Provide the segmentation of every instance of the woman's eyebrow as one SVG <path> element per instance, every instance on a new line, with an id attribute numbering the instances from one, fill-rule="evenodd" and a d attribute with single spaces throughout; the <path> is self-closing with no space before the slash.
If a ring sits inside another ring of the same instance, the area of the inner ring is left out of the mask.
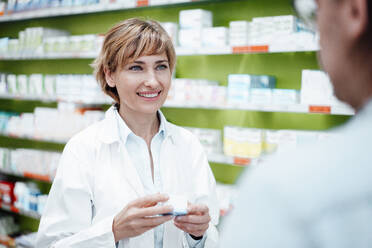
<path id="1" fill-rule="evenodd" d="M 168 63 L 168 60 L 159 60 L 154 62 L 158 64 L 159 63 L 164 63 L 164 62 Z M 143 61 L 134 61 L 131 63 L 141 64 L 145 64 L 145 62 Z"/>
<path id="2" fill-rule="evenodd" d="M 134 61 L 131 63 L 141 64 L 145 64 L 145 62 L 141 61 Z"/>
<path id="3" fill-rule="evenodd" d="M 160 60 L 155 62 L 156 63 L 164 63 L 164 62 L 168 63 L 168 60 Z"/>

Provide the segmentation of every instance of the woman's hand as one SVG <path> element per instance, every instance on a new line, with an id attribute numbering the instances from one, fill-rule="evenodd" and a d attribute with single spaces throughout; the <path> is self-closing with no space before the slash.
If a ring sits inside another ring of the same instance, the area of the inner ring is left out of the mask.
<path id="1" fill-rule="evenodd" d="M 168 213 L 173 211 L 173 208 L 170 206 L 155 206 L 160 202 L 165 202 L 170 198 L 166 195 L 162 194 L 154 194 L 139 198 L 131 202 L 119 213 L 114 217 L 112 229 L 115 237 L 115 243 L 122 239 L 137 236 L 170 220 L 173 218 L 172 215 L 162 216 L 157 216 L 155 215 Z"/>
<path id="2" fill-rule="evenodd" d="M 184 231 L 195 237 L 202 237 L 208 228 L 209 227 L 209 223 L 211 219 L 209 213 L 209 207 L 203 204 L 189 204 L 188 210 L 188 214 L 184 216 L 179 216 L 174 219 L 174 222 L 175 226 Z"/>

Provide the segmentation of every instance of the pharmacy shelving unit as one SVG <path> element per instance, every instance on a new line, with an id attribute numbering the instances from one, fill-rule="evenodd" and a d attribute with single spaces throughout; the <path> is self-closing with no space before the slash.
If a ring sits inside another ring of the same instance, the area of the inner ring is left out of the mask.
<path id="1" fill-rule="evenodd" d="M 275 53 L 286 53 L 309 52 L 314 52 L 319 49 L 313 48 L 312 49 L 306 48 L 299 48 L 293 47 L 289 49 L 282 50 L 278 49 L 273 49 L 268 45 L 253 45 L 251 46 L 239 46 L 231 47 L 231 46 L 212 48 L 190 48 L 176 47 L 176 52 L 177 56 L 214 55 L 221 55 L 244 54 L 252 54 Z M 64 53 L 57 53 L 34 55 L 8 55 L 0 56 L 0 60 L 37 60 L 60 59 L 92 59 L 97 58 L 98 52 L 72 52 L 74 53 L 68 52 Z"/>
<path id="2" fill-rule="evenodd" d="M 0 203 L 0 209 L 9 212 L 17 214 L 31 218 L 38 221 L 40 218 L 41 217 L 40 214 L 34 211 L 25 211 L 17 208 L 13 206 L 4 205 Z"/>
<path id="3" fill-rule="evenodd" d="M 18 38 L 18 32 L 28 27 L 44 27 L 68 30 L 72 35 L 91 34 L 101 34 L 108 30 L 113 24 L 125 19 L 133 17 L 148 17 L 164 22 L 178 22 L 179 10 L 200 8 L 213 11 L 213 26 L 228 26 L 229 21 L 236 20 L 250 20 L 254 17 L 294 14 L 288 0 L 208 0 L 158 6 L 149 6 L 130 8 L 113 6 L 105 8 L 95 6 L 67 9 L 39 10 L 35 12 L 25 12 L 9 16 L 0 17 L 0 37 Z M 274 75 L 277 79 L 277 88 L 300 89 L 301 69 L 318 69 L 315 51 L 304 51 L 298 48 L 291 51 L 274 51 L 264 46 L 259 49 L 250 47 L 241 48 L 207 49 L 199 50 L 177 49 L 178 56 L 176 78 L 200 78 L 217 81 L 226 86 L 228 74 L 245 73 Z M 335 114 L 332 110 L 327 114 L 314 113 L 310 114 L 306 111 L 293 111 L 281 109 L 256 107 L 250 109 L 224 108 L 206 108 L 199 106 L 167 106 L 161 109 L 168 120 L 178 125 L 192 127 L 222 129 L 225 125 L 269 129 L 284 129 L 323 130 L 340 124 L 348 120 L 351 112 L 342 112 Z M 0 72 L 8 72 L 14 74 L 30 74 L 34 73 L 51 74 L 86 74 L 92 72 L 90 65 L 95 54 L 75 54 L 73 55 L 56 55 L 48 57 L 4 57 L 0 58 Z M 243 170 L 244 166 L 230 166 L 241 163 L 252 164 L 252 161 L 241 161 L 235 158 L 219 157 L 210 157 L 211 167 L 218 181 L 226 183 L 234 183 Z M 57 103 L 33 99 L 0 99 L 0 111 L 31 112 L 37 106 L 55 107 Z M 62 151 L 63 146 L 36 141 L 0 136 L 0 147 L 27 148 Z M 21 218 L 22 228 L 36 231 L 39 222 Z M 146 5 L 148 1 L 141 1 L 137 4 Z"/>

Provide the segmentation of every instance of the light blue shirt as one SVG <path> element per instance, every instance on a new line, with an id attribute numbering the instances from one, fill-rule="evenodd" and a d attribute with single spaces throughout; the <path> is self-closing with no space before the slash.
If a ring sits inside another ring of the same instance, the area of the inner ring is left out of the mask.
<path id="1" fill-rule="evenodd" d="M 152 180 L 151 164 L 151 160 L 147 145 L 144 139 L 138 136 L 132 132 L 116 110 L 116 116 L 117 116 L 120 138 L 127 150 L 133 164 L 136 169 L 144 187 L 145 195 L 154 194 L 159 192 L 163 192 L 162 181 L 160 173 L 160 153 L 162 144 L 167 134 L 166 125 L 165 126 L 166 120 L 161 111 L 158 111 L 158 115 L 160 122 L 159 130 L 151 141 L 151 148 L 150 146 L 153 162 L 154 176 L 154 180 Z M 163 243 L 164 225 L 160 225 L 154 229 L 154 248 L 163 248 Z M 193 248 L 200 248 L 204 247 L 205 239 L 206 237 L 200 240 L 193 240 L 187 233 L 186 238 L 190 247 Z"/>
<path id="2" fill-rule="evenodd" d="M 304 146 L 290 153 L 277 155 L 252 172 L 247 171 L 240 179 L 240 196 L 232 213 L 224 223 L 222 230 L 222 238 L 221 247 L 227 247 L 274 248 L 278 247 L 295 248 L 310 248 L 314 247 L 331 248 L 347 248 L 351 247 L 366 248 L 372 247 L 372 179 L 372 100 L 350 121 L 342 127 L 334 131 L 339 137 L 319 143 Z"/>

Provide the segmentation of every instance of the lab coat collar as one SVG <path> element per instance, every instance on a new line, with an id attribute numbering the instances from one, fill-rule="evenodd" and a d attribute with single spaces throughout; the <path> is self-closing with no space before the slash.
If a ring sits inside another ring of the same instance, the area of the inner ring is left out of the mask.
<path id="1" fill-rule="evenodd" d="M 105 113 L 105 118 L 102 120 L 101 124 L 102 124 L 98 130 L 97 136 L 103 143 L 108 144 L 119 142 L 119 134 L 117 126 L 115 114 L 116 108 L 115 106 L 111 106 Z"/>
<path id="2" fill-rule="evenodd" d="M 160 118 L 160 124 L 159 131 L 163 131 L 164 133 L 164 137 L 165 139 L 169 138 L 174 146 L 175 142 L 175 133 L 176 131 L 173 125 L 167 121 L 165 117 L 161 111 L 162 110 L 158 110 L 158 114 Z"/>
<path id="3" fill-rule="evenodd" d="M 117 110 L 115 106 L 112 106 L 106 111 L 104 120 L 102 120 L 102 125 L 98 133 L 98 138 L 104 143 L 109 144 L 121 141 L 120 138 L 119 129 L 117 123 Z M 174 141 L 175 143 L 174 136 L 174 129 L 172 125 L 165 118 L 165 117 L 159 109 L 158 113 L 160 118 L 160 125 L 159 130 L 164 132 L 165 140 L 168 136 L 174 145 Z M 125 125 L 123 141 L 125 142 L 127 137 L 132 131 Z"/>

